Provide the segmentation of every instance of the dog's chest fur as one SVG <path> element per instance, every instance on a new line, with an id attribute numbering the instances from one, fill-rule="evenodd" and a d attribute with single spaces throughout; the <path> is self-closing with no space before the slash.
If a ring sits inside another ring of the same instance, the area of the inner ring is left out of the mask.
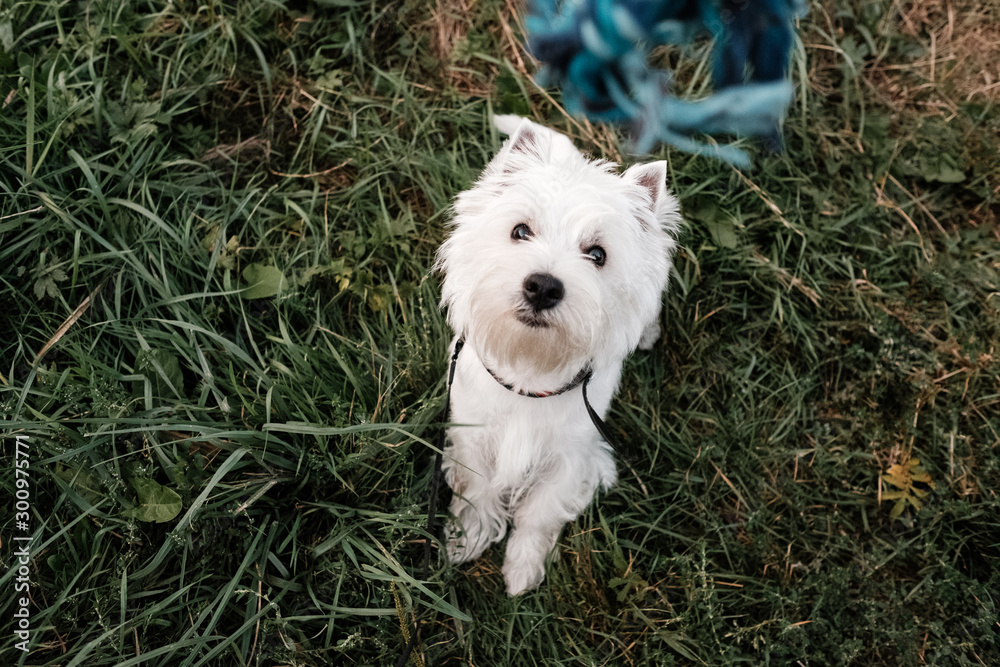
<path id="1" fill-rule="evenodd" d="M 477 459 L 478 469 L 498 489 L 516 490 L 531 485 L 537 477 L 546 477 L 554 467 L 563 466 L 581 457 L 591 456 L 599 449 L 608 447 L 594 433 L 579 387 L 560 395 L 541 397 L 522 396 L 500 384 L 485 368 L 473 350 L 467 349 L 460 358 L 452 391 L 452 423 L 463 424 L 464 451 Z M 614 388 L 598 381 L 592 389 L 591 399 L 602 405 L 609 400 Z M 538 388 L 548 390 L 559 385 L 550 383 Z"/>

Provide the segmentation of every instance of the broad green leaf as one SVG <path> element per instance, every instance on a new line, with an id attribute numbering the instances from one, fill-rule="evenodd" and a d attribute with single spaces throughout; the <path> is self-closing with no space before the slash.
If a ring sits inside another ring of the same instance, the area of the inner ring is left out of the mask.
<path id="1" fill-rule="evenodd" d="M 47 558 L 46 562 L 50 569 L 56 572 L 60 572 L 69 569 L 71 564 L 67 558 L 62 554 L 57 553 Z"/>
<path id="2" fill-rule="evenodd" d="M 130 481 L 136 491 L 138 500 L 137 507 L 123 512 L 123 516 L 134 518 L 140 521 L 162 523 L 174 519 L 180 512 L 182 508 L 182 501 L 180 496 L 174 491 L 152 480 L 146 479 L 134 479 Z"/>
<path id="3" fill-rule="evenodd" d="M 958 183 L 964 181 L 966 177 L 965 172 L 954 156 L 948 153 L 942 153 L 933 158 L 928 158 L 924 163 L 922 174 L 926 179 L 943 183 Z"/>
<path id="4" fill-rule="evenodd" d="M 81 467 L 70 467 L 57 463 L 53 474 L 67 483 L 82 497 L 91 504 L 96 504 L 104 495 L 100 481 L 92 474 Z"/>
<path id="5" fill-rule="evenodd" d="M 720 209 L 716 202 L 706 197 L 700 197 L 688 213 L 689 217 L 703 222 L 708 230 L 713 240 L 718 246 L 729 249 L 735 249 L 738 244 L 734 221 L 732 217 Z"/>
<path id="6" fill-rule="evenodd" d="M 711 222 L 705 222 L 716 244 L 727 249 L 735 249 L 737 246 L 737 238 L 734 227 L 731 221 L 724 219 L 717 219 Z"/>
<path id="7" fill-rule="evenodd" d="M 270 298 L 288 289 L 289 283 L 281 270 L 274 266 L 255 263 L 246 267 L 242 274 L 242 278 L 249 285 L 242 293 L 243 298 L 252 299 Z"/>

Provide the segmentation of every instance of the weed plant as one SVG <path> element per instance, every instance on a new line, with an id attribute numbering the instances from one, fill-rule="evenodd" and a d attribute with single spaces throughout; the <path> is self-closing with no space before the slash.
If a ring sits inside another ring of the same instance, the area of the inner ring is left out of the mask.
<path id="1" fill-rule="evenodd" d="M 566 529 L 541 589 L 510 600 L 503 592 L 499 547 L 469 567 L 451 568 L 436 550 L 429 577 L 421 574 L 426 504 L 450 334 L 438 309 L 438 279 L 430 270 L 452 197 L 471 183 L 500 142 L 488 121 L 492 111 L 525 113 L 565 131 L 594 154 L 628 161 L 620 134 L 564 116 L 557 93 L 535 87 L 516 8 L 503 0 L 398 0 L 154 2 L 19 0 L 0 5 L 0 477 L 4 508 L 14 507 L 16 435 L 30 443 L 31 517 L 25 532 L 8 508 L 1 512 L 0 618 L 7 629 L 17 608 L 15 536 L 30 535 L 30 651 L 22 652 L 4 629 L 0 663 L 14 665 L 392 665 L 415 626 L 420 634 L 412 663 L 442 665 L 1000 665 L 1000 110 L 1000 9 L 995 2 L 822 0 L 801 23 L 793 69 L 798 88 L 782 154 L 757 153 L 752 173 L 662 148 L 686 220 L 658 346 L 629 360 L 609 420 L 632 451 L 618 483 Z M 676 69 L 680 94 L 705 94 L 707 43 L 657 55 Z"/>

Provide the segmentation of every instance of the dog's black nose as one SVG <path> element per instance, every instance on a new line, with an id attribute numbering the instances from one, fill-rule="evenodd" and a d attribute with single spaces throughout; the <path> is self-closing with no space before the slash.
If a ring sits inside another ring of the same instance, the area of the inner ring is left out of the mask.
<path id="1" fill-rule="evenodd" d="M 535 273 L 530 275 L 524 280 L 523 287 L 524 296 L 535 312 L 539 312 L 556 306 L 564 296 L 564 288 L 562 282 L 557 278 L 549 274 L 541 273 Z"/>

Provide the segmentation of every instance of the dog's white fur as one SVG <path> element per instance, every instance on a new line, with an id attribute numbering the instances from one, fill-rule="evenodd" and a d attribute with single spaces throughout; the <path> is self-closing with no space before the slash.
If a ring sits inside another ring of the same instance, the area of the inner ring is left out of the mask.
<path id="1" fill-rule="evenodd" d="M 680 221 L 676 200 L 665 190 L 666 162 L 637 165 L 618 175 L 615 164 L 583 157 L 568 138 L 517 116 L 496 116 L 495 125 L 510 137 L 473 188 L 457 196 L 451 232 L 440 250 L 436 267 L 445 274 L 441 300 L 457 338 L 464 338 L 451 391 L 451 423 L 444 465 L 446 479 L 453 492 L 446 553 L 453 564 L 473 560 L 504 536 L 512 520 L 503 572 L 510 596 L 535 587 L 544 579 L 545 562 L 564 524 L 575 519 L 591 501 L 597 488 L 607 489 L 616 482 L 616 468 L 609 445 L 602 440 L 588 416 L 579 387 L 560 395 L 538 398 L 523 396 L 502 386 L 489 371 L 519 390 L 541 393 L 563 387 L 589 363 L 594 370 L 587 394 L 596 412 L 604 416 L 618 387 L 623 360 L 638 346 L 648 349 L 659 336 L 659 315 L 675 243 L 673 235 Z M 564 285 L 564 294 L 556 306 L 533 313 L 524 290 L 525 277 L 539 272 L 554 276 Z M 586 253 L 597 245 L 607 253 L 603 267 Z M 526 223 L 533 235 L 519 240 L 512 237 L 514 227 Z"/>

